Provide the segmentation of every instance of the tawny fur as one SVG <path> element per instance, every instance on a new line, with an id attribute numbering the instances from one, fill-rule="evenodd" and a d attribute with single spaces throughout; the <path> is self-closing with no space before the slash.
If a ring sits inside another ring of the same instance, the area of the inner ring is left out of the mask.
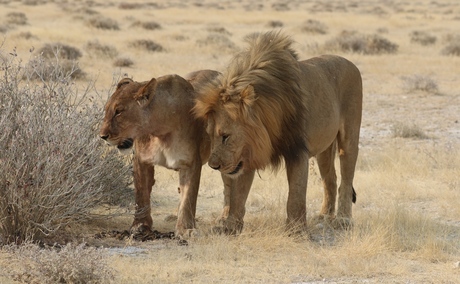
<path id="1" fill-rule="evenodd" d="M 340 152 L 342 181 L 338 191 L 339 197 L 337 216 L 346 223 L 351 223 L 351 205 L 355 196 L 352 184 L 357 155 L 362 108 L 362 82 L 360 72 L 351 62 L 338 56 L 326 55 L 299 62 L 298 57 L 292 47 L 293 43 L 291 38 L 279 32 L 270 32 L 262 34 L 254 34 L 246 38 L 249 48 L 235 56 L 224 73 L 200 89 L 194 109 L 194 115 L 207 121 L 207 129 L 212 141 L 211 155 L 208 163 L 212 167 L 221 171 L 223 175 L 235 179 L 232 190 L 238 192 L 240 200 L 229 199 L 228 215 L 224 219 L 224 227 L 231 231 L 240 230 L 243 224 L 244 206 L 251 183 L 245 179 L 252 179 L 254 171 L 269 166 L 279 168 L 283 159 L 287 170 L 289 184 L 288 211 L 287 224 L 295 226 L 304 226 L 306 222 L 306 188 L 308 176 L 308 159 L 316 155 L 324 183 L 325 194 L 321 214 L 334 219 L 337 190 L 334 164 L 335 146 L 336 142 Z M 231 204 L 236 204 L 233 210 Z"/>

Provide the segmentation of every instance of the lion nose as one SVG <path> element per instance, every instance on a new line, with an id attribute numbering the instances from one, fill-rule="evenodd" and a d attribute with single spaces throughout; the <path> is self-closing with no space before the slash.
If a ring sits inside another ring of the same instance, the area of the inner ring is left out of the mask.
<path id="1" fill-rule="evenodd" d="M 100 135 L 100 138 L 104 140 L 107 140 L 109 136 L 110 135 Z"/>

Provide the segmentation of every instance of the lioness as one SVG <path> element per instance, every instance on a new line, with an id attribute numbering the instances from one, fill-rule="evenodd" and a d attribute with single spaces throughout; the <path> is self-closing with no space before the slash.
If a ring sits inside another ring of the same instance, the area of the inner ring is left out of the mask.
<path id="1" fill-rule="evenodd" d="M 207 131 L 211 138 L 211 155 L 208 162 L 209 166 L 221 172 L 225 183 L 232 185 L 225 188 L 227 212 L 223 219 L 223 230 L 230 233 L 242 231 L 245 204 L 253 179 L 255 170 L 272 165 L 276 170 L 284 159 L 289 186 L 287 205 L 287 228 L 302 229 L 306 224 L 306 191 L 310 157 L 316 156 L 324 187 L 324 197 L 320 216 L 329 217 L 339 224 L 349 225 L 352 217 L 352 202 L 356 202 L 356 195 L 352 185 L 358 152 L 358 147 L 362 110 L 362 81 L 360 73 L 356 66 L 342 57 L 326 55 L 299 62 L 297 53 L 291 48 L 293 41 L 287 36 L 279 32 L 270 32 L 262 34 L 254 34 L 246 38 L 250 48 L 234 56 L 225 73 L 203 86 L 199 92 L 194 109 L 195 117 L 204 119 L 207 123 Z M 341 172 L 337 216 L 334 216 L 337 191 L 336 176 L 333 160 L 338 146 Z"/>
<path id="2" fill-rule="evenodd" d="M 157 78 L 144 82 L 136 82 L 128 78 L 124 78 L 119 82 L 115 91 L 108 101 L 105 107 L 105 114 L 100 131 L 100 137 L 123 152 L 128 151 L 134 146 L 134 158 L 133 163 L 136 210 L 131 232 L 143 232 L 151 230 L 152 226 L 150 199 L 151 190 L 155 182 L 154 175 L 154 166 L 157 165 L 179 171 L 179 189 L 181 198 L 177 214 L 178 218 L 175 229 L 176 236 L 185 236 L 191 229 L 195 228 L 195 220 L 196 204 L 202 165 L 208 160 L 210 148 L 210 142 L 202 121 L 196 120 L 191 112 L 196 94 L 194 88 L 199 86 L 217 76 L 218 72 L 210 70 L 203 70 L 188 74 L 185 79 L 177 75 L 169 75 Z"/>

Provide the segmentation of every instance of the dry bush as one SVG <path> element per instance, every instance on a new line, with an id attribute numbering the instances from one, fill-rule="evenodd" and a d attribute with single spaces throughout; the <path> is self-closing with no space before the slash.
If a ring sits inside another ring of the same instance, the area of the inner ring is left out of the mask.
<path id="1" fill-rule="evenodd" d="M 124 57 L 120 57 L 116 59 L 115 59 L 113 63 L 114 66 L 117 67 L 130 67 L 135 64 L 134 63 L 130 58 Z"/>
<path id="2" fill-rule="evenodd" d="M 102 44 L 97 40 L 91 40 L 93 41 L 88 41 L 84 47 L 88 54 L 92 57 L 113 58 L 117 56 L 118 55 L 118 51 L 117 50 L 114 46 Z"/>
<path id="3" fill-rule="evenodd" d="M 119 9 L 124 9 L 129 10 L 136 9 L 140 9 L 144 7 L 144 4 L 140 3 L 135 3 L 121 2 L 118 6 Z"/>
<path id="4" fill-rule="evenodd" d="M 436 36 L 433 36 L 426 32 L 420 31 L 413 31 L 410 35 L 411 42 L 413 43 L 417 43 L 423 45 L 423 46 L 435 44 L 437 39 Z"/>
<path id="5" fill-rule="evenodd" d="M 34 244 L 29 243 L 21 246 L 12 246 L 8 248 L 10 255 L 11 261 L 8 266 L 8 276 L 21 283 L 106 283 L 110 283 L 114 276 L 114 271 L 109 267 L 107 254 L 102 250 L 90 247 L 86 247 L 85 244 L 76 245 L 74 244 L 68 244 L 62 247 L 44 249 Z"/>
<path id="6" fill-rule="evenodd" d="M 91 17 L 87 22 L 89 25 L 93 27 L 98 29 L 109 30 L 120 30 L 118 23 L 118 22 L 112 19 L 104 17 L 98 16 L 94 16 L 96 17 Z"/>
<path id="7" fill-rule="evenodd" d="M 422 91 L 424 92 L 437 94 L 439 92 L 437 82 L 436 84 L 435 80 L 428 76 L 422 75 L 413 75 L 411 76 L 403 76 L 402 79 L 404 82 L 404 88 L 407 92 Z"/>
<path id="8" fill-rule="evenodd" d="M 125 161 L 120 159 L 116 150 L 108 150 L 98 137 L 98 126 L 102 112 L 101 106 L 88 95 L 94 86 L 90 85 L 83 90 L 71 80 L 72 75 L 62 71 L 58 61 L 54 62 L 49 78 L 40 77 L 40 81 L 32 81 L 31 77 L 40 73 L 44 61 L 39 59 L 25 64 L 28 68 L 23 68 L 21 62 L 14 53 L 5 53 L 0 49 L 0 65 L 3 75 L 0 79 L 0 143 L 0 211 L 0 243 L 22 242 L 26 240 L 41 240 L 64 231 L 67 226 L 102 217 L 94 213 L 94 208 L 106 204 L 115 204 L 122 200 L 129 200 L 130 193 L 127 189 L 131 180 L 130 170 Z"/>
<path id="9" fill-rule="evenodd" d="M 447 46 L 442 49 L 441 54 L 443 55 L 460 56 L 460 39 L 456 39 L 458 40 L 454 40 L 447 45 Z"/>
<path id="10" fill-rule="evenodd" d="M 406 138 L 421 139 L 425 139 L 429 138 L 420 127 L 415 124 L 413 124 L 409 125 L 404 123 L 399 122 L 394 124 L 393 125 L 391 129 L 392 135 L 394 137 Z"/>
<path id="11" fill-rule="evenodd" d="M 272 20 L 267 23 L 267 27 L 272 28 L 280 28 L 284 26 L 283 22 L 276 20 Z"/>
<path id="12" fill-rule="evenodd" d="M 27 23 L 27 18 L 25 14 L 21 12 L 11 12 L 6 15 L 6 21 L 8 24 L 17 25 L 26 25 Z"/>
<path id="13" fill-rule="evenodd" d="M 39 54 L 46 59 L 55 59 L 56 57 L 60 59 L 72 60 L 76 60 L 80 58 L 82 55 L 81 51 L 77 48 L 65 44 L 59 43 L 54 43 L 50 44 L 45 44 L 44 46 L 37 50 L 38 55 Z"/>
<path id="14" fill-rule="evenodd" d="M 202 47 L 205 46 L 210 46 L 218 50 L 223 51 L 227 51 L 232 52 L 236 50 L 237 48 L 235 44 L 228 38 L 228 36 L 222 34 L 212 33 L 213 34 L 209 34 L 206 38 L 202 39 L 199 39 L 195 42 L 197 42 L 198 46 Z"/>
<path id="15" fill-rule="evenodd" d="M 328 50 L 340 50 L 345 52 L 349 52 L 358 53 L 369 55 L 397 53 L 398 45 L 391 42 L 377 34 L 371 35 L 364 35 L 359 33 L 355 31 L 343 31 L 336 37 L 326 42 L 324 47 Z"/>
<path id="16" fill-rule="evenodd" d="M 228 30 L 223 27 L 219 26 L 210 26 L 205 29 L 209 32 L 214 33 L 216 33 L 224 35 L 228 35 L 228 36 L 232 35 Z"/>
<path id="17" fill-rule="evenodd" d="M 66 77 L 68 76 L 74 79 L 79 79 L 84 78 L 86 74 L 78 65 L 76 60 L 82 56 L 82 53 L 77 48 L 59 43 L 54 43 L 52 44 L 46 44 L 36 52 L 38 56 L 32 59 L 26 64 L 24 72 L 26 77 L 29 79 L 49 80 L 61 76 Z"/>
<path id="18" fill-rule="evenodd" d="M 37 37 L 30 32 L 26 31 L 27 32 L 21 32 L 15 36 L 18 38 L 21 38 L 29 40 L 30 39 L 38 39 L 38 37 Z"/>
<path id="19" fill-rule="evenodd" d="M 164 48 L 159 44 L 158 44 L 151 40 L 136 40 L 129 43 L 130 48 L 131 47 L 138 48 L 151 52 L 159 52 L 164 51 Z"/>
<path id="20" fill-rule="evenodd" d="M 141 27 L 147 30 L 154 30 L 161 29 L 161 25 L 158 23 L 154 21 L 143 22 L 139 21 L 135 21 L 132 25 L 132 26 L 137 27 Z"/>
<path id="21" fill-rule="evenodd" d="M 301 29 L 302 32 L 314 34 L 326 34 L 328 30 L 327 26 L 323 23 L 319 21 L 315 20 L 309 19 L 302 24 Z"/>
<path id="22" fill-rule="evenodd" d="M 9 27 L 5 25 L 0 25 L 0 33 L 6 33 L 9 29 Z"/>

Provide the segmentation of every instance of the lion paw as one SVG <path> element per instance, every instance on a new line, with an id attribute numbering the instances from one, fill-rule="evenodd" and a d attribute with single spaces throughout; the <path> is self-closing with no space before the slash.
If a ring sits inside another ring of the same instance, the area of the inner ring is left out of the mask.
<path id="1" fill-rule="evenodd" d="M 352 219 L 351 218 L 343 217 L 337 217 L 333 219 L 331 223 L 334 228 L 336 229 L 345 230 L 349 230 L 353 228 L 354 224 Z"/>

